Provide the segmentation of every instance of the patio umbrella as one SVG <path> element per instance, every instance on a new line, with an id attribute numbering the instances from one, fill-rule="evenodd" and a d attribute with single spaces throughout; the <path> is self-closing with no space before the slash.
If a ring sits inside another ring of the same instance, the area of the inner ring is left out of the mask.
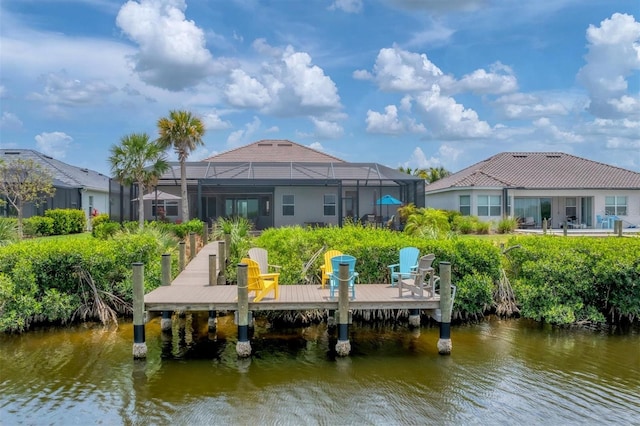
<path id="1" fill-rule="evenodd" d="M 169 200 L 179 200 L 182 198 L 181 197 L 158 190 L 157 193 L 154 191 L 143 196 L 143 200 Z M 131 201 L 138 201 L 139 199 L 140 198 L 136 198 Z"/>
<path id="2" fill-rule="evenodd" d="M 387 194 L 382 197 L 376 201 L 375 205 L 386 205 L 387 207 L 387 216 L 389 216 L 389 205 L 402 205 L 402 202 L 392 196 Z"/>

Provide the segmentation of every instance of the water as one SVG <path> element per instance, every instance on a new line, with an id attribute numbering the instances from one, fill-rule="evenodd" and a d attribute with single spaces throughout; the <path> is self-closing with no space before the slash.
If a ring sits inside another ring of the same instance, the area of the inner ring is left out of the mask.
<path id="1" fill-rule="evenodd" d="M 328 334 L 325 325 L 283 330 L 258 324 L 252 340 L 253 357 L 241 361 L 235 354 L 236 330 L 230 317 L 220 318 L 217 336 L 207 336 L 206 317 L 182 320 L 187 332 L 176 323 L 172 337 L 160 333 L 158 319 L 147 325 L 148 360 L 132 361 L 132 324 L 122 324 L 116 332 L 86 325 L 63 329 L 38 330 L 21 335 L 0 335 L 0 424 L 107 424 L 244 425 L 283 424 L 308 425 L 321 424 L 393 425 L 416 424 L 563 424 L 640 424 L 640 332 L 635 330 L 619 333 L 556 329 L 523 320 L 502 321 L 493 319 L 480 324 L 452 327 L 453 355 L 444 357 L 437 354 L 438 327 L 425 327 L 415 333 L 402 326 L 352 326 L 350 336 L 352 355 L 346 358 L 334 357 L 335 337 Z"/>

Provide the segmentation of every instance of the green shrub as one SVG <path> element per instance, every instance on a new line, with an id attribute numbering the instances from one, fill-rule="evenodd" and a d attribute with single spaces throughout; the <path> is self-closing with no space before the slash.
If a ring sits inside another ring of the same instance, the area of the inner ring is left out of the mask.
<path id="1" fill-rule="evenodd" d="M 477 226 L 479 222 L 478 218 L 475 216 L 458 216 L 454 218 L 453 224 L 453 230 L 458 232 L 461 234 L 471 234 L 476 232 Z"/>
<path id="2" fill-rule="evenodd" d="M 11 218 L 0 218 L 0 246 L 10 244 L 18 240 L 17 219 Z"/>
<path id="3" fill-rule="evenodd" d="M 441 238 L 446 237 L 451 229 L 446 213 L 444 211 L 431 208 L 420 208 L 415 213 L 410 215 L 404 228 L 405 233 L 413 236 L 425 238 Z"/>
<path id="4" fill-rule="evenodd" d="M 84 212 L 78 209 L 51 209 L 44 212 L 45 217 L 53 218 L 53 235 L 64 235 L 84 232 L 86 225 L 86 218 Z"/>
<path id="5" fill-rule="evenodd" d="M 489 234 L 491 230 L 491 222 L 485 222 L 479 221 L 476 225 L 476 233 L 479 234 Z"/>
<path id="6" fill-rule="evenodd" d="M 112 238 L 118 232 L 122 229 L 121 225 L 117 222 L 103 222 L 93 227 L 92 234 L 95 238 L 100 239 L 105 239 Z"/>
<path id="7" fill-rule="evenodd" d="M 485 312 L 489 311 L 493 301 L 493 294 L 494 282 L 492 278 L 485 274 L 471 274 L 462 276 L 460 280 L 453 284 L 457 286 L 452 315 L 452 319 L 478 319 L 483 317 Z"/>
<path id="8" fill-rule="evenodd" d="M 92 227 L 92 228 L 103 223 L 111 221 L 109 215 L 105 213 L 101 213 L 91 219 Z"/>
<path id="9" fill-rule="evenodd" d="M 509 218 L 504 218 L 499 221 L 497 225 L 497 232 L 501 234 L 504 234 L 511 233 L 516 229 L 518 228 L 518 222 L 516 218 L 511 217 Z"/>
<path id="10" fill-rule="evenodd" d="M 32 237 L 37 237 L 53 235 L 54 229 L 54 219 L 50 217 L 38 216 L 34 216 L 23 220 L 25 221 L 23 222 L 24 228 L 24 235 Z"/>

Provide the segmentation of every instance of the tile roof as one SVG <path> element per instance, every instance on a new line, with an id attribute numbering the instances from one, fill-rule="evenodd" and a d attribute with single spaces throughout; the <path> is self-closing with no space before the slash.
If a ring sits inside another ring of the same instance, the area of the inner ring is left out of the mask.
<path id="1" fill-rule="evenodd" d="M 452 188 L 469 187 L 519 187 L 531 189 L 640 189 L 640 173 L 575 156 L 559 152 L 503 152 L 426 186 L 426 193 Z"/>
<path id="2" fill-rule="evenodd" d="M 33 150 L 27 149 L 0 149 L 0 158 L 6 161 L 19 158 L 22 159 L 31 159 L 52 173 L 54 186 L 61 188 L 81 188 L 109 192 L 109 177 L 95 171 L 84 168 L 75 167 Z"/>
<path id="3" fill-rule="evenodd" d="M 343 160 L 308 147 L 288 140 L 261 140 L 247 145 L 224 152 L 205 159 L 206 162 L 281 162 L 323 162 L 327 163 L 336 162 L 345 162 Z"/>

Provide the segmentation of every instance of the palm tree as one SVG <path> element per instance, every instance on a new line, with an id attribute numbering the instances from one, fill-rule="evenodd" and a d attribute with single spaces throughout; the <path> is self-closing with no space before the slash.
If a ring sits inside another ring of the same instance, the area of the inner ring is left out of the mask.
<path id="1" fill-rule="evenodd" d="M 205 128 L 202 121 L 187 111 L 175 111 L 170 111 L 169 117 L 164 117 L 158 120 L 157 124 L 160 135 L 158 139 L 159 144 L 165 149 L 172 146 L 177 154 L 180 164 L 181 188 L 182 210 L 182 221 L 189 221 L 189 212 L 186 177 L 186 160 L 191 152 L 195 150 L 198 146 L 204 145 L 202 138 L 205 132 Z"/>
<path id="2" fill-rule="evenodd" d="M 170 167 L 165 159 L 165 149 L 157 143 L 149 140 L 149 136 L 145 133 L 140 134 L 134 133 L 121 138 L 120 145 L 113 145 L 110 150 L 111 154 L 109 161 L 112 173 L 121 184 L 126 185 L 138 184 L 138 205 L 139 227 L 144 228 L 144 206 L 143 197 L 146 188 L 150 188 L 157 180 L 159 176 Z"/>
<path id="3" fill-rule="evenodd" d="M 445 169 L 445 168 L 441 166 L 439 167 L 430 167 L 426 174 L 428 175 L 426 178 L 429 183 L 432 183 L 436 181 L 446 177 L 450 175 L 450 172 Z"/>

